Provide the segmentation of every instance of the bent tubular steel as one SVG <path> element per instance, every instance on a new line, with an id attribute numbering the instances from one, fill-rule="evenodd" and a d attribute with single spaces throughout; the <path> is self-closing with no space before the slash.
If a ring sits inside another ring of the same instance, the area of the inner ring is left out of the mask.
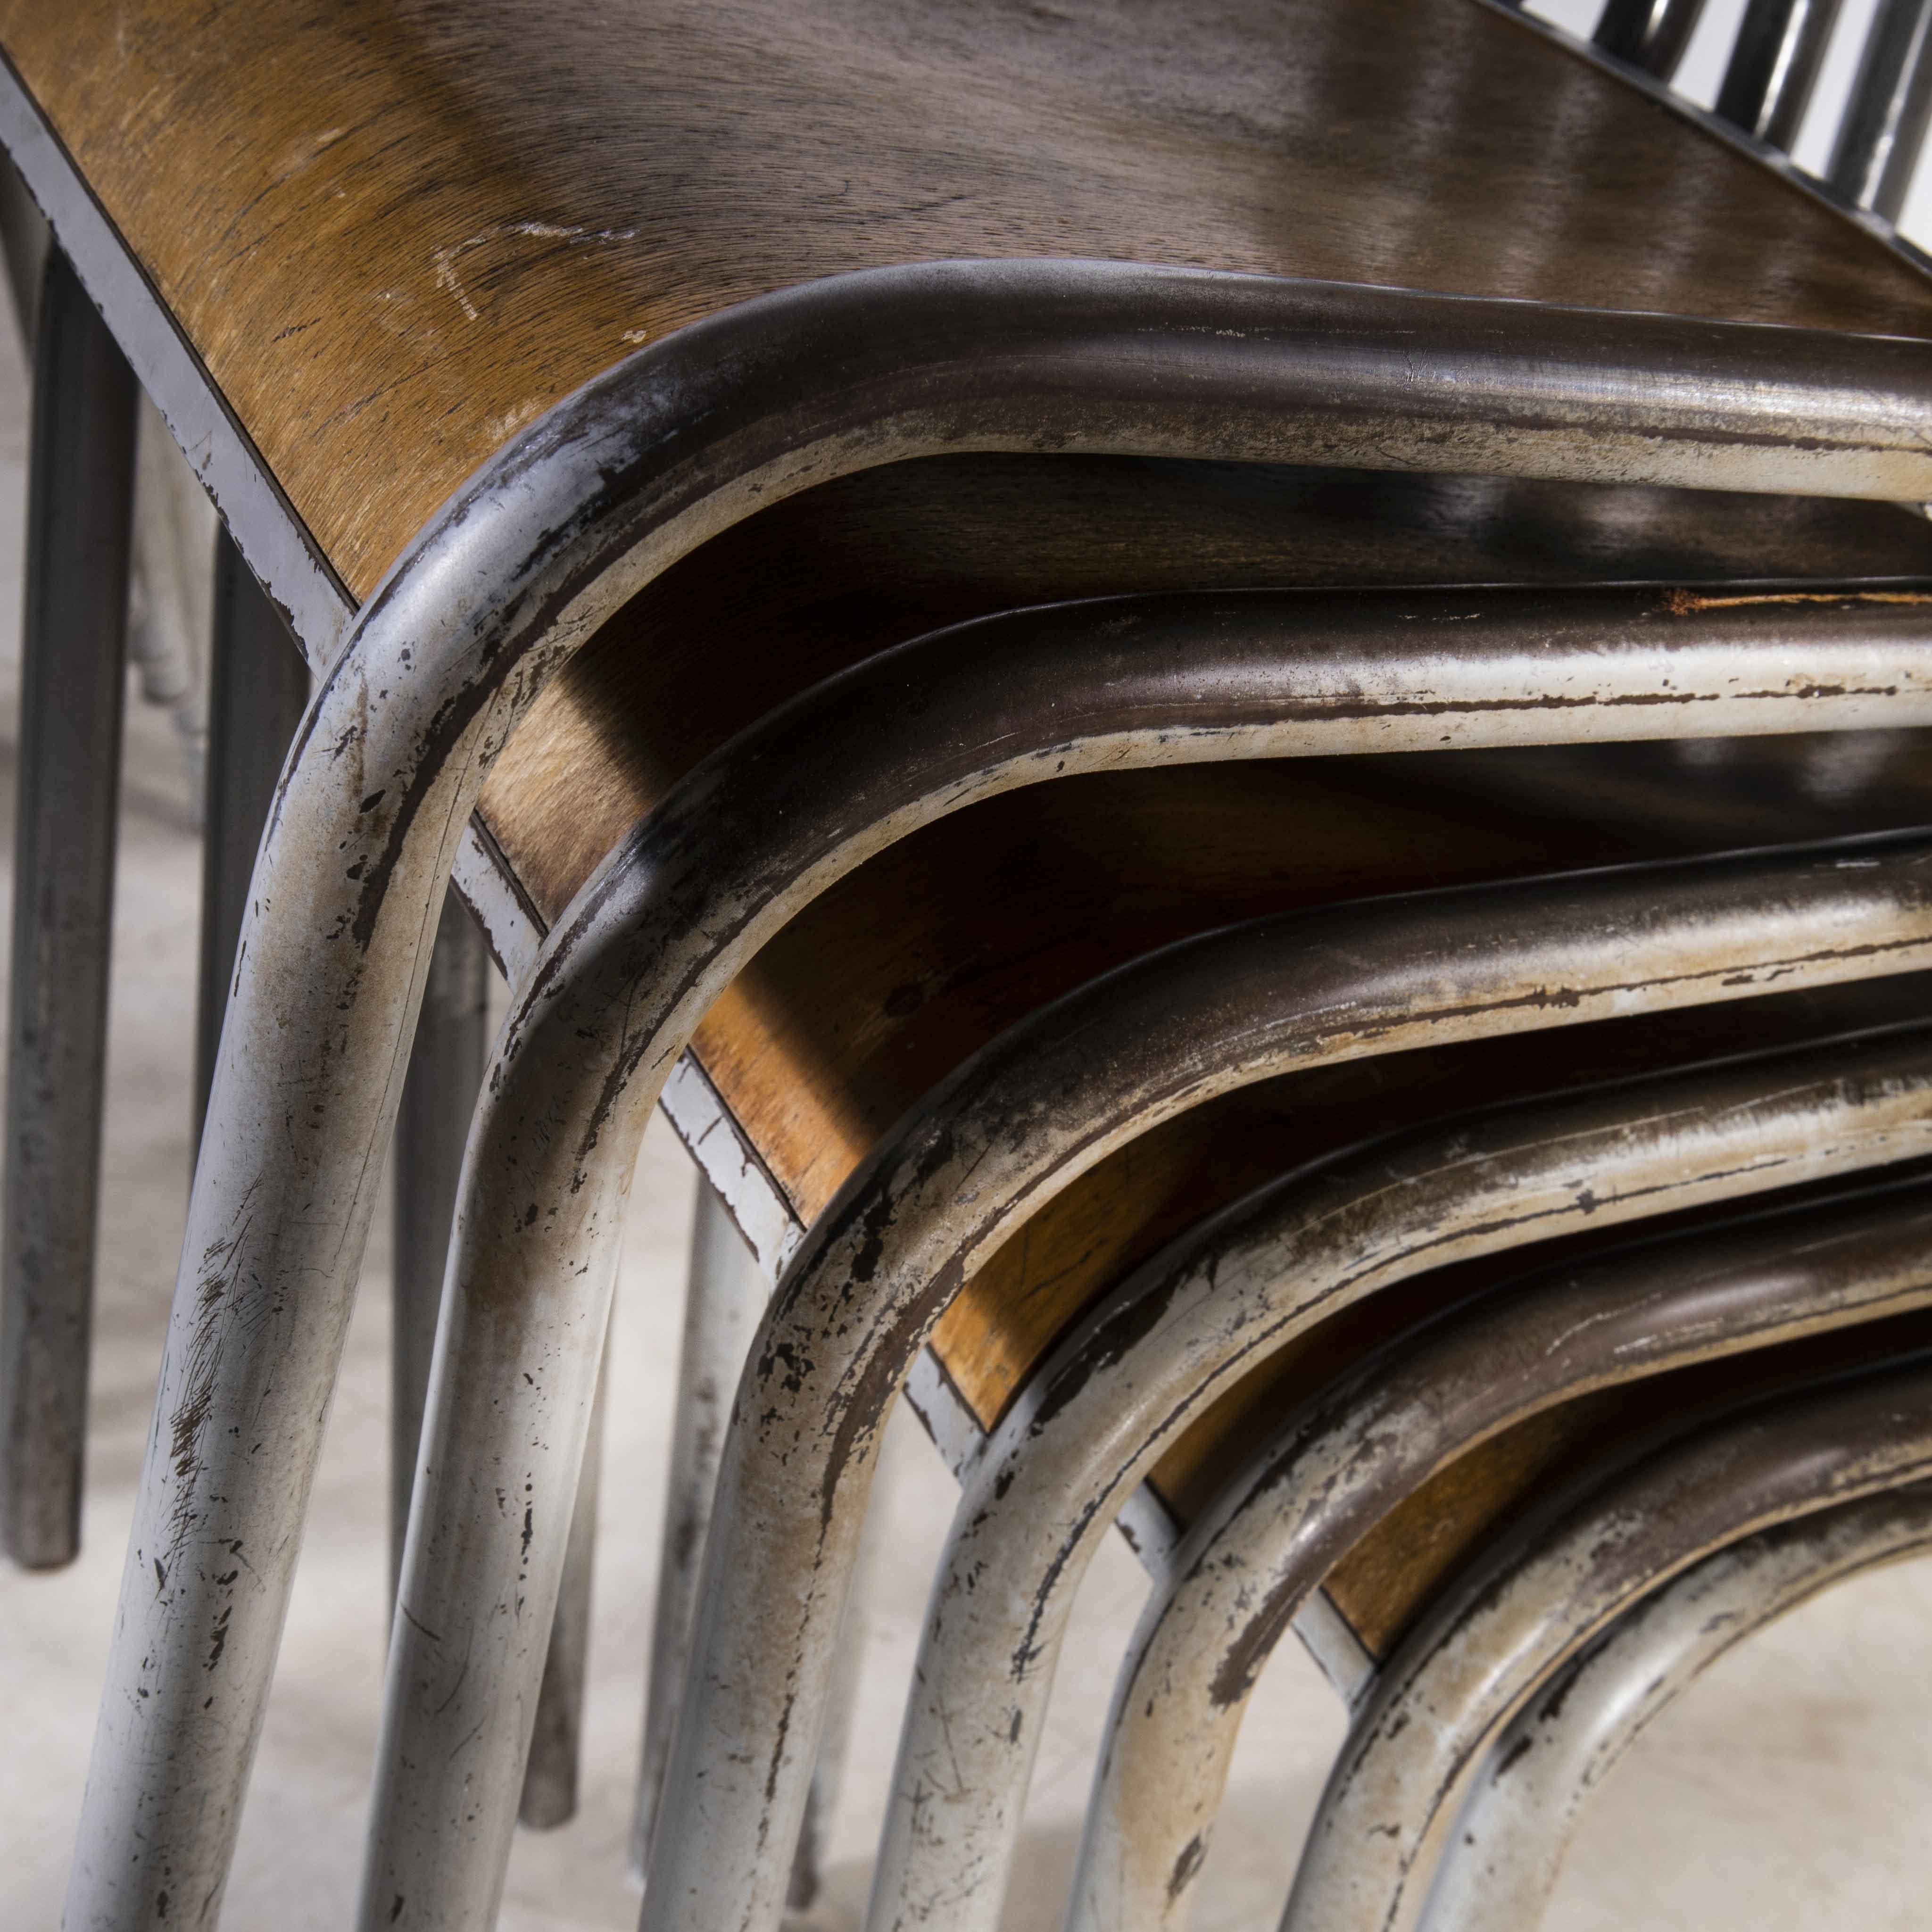
<path id="1" fill-rule="evenodd" d="M 235 966 L 254 863 L 288 748 L 306 709 L 310 684 L 308 666 L 282 617 L 224 528 L 218 533 L 214 549 L 200 958 L 196 1020 L 194 1142 L 199 1144 Z"/>
<path id="2" fill-rule="evenodd" d="M 826 1675 L 881 1426 L 904 1373 L 952 1295 L 1022 1220 L 1118 1144 L 1216 1094 L 1303 1064 L 1900 969 L 1920 960 L 1932 930 L 1923 841 L 1884 841 L 1443 893 L 1269 919 L 1168 950 L 1050 1006 L 988 1048 L 883 1143 L 800 1248 L 740 1388 L 708 1546 L 698 1645 L 666 1786 L 646 1910 L 704 1924 L 759 1922 L 782 1904 L 784 1868 L 801 1817 Z M 760 910 L 668 800 L 563 920 L 501 1042 L 469 1154 L 404 1592 L 395 1635 L 363 1922 L 448 1925 L 486 1923 L 500 1882 L 536 1645 L 554 1582 L 623 1198 L 650 1100 Z M 826 778 L 794 791 L 717 784 L 735 762 L 730 747 L 691 782 L 716 824 L 813 826 Z M 925 757 L 920 784 L 963 789 L 986 751 L 956 746 Z M 686 907 L 700 886 L 729 895 L 700 947 Z M 994 758 L 1023 763 L 1025 734 L 988 720 Z M 1238 691 L 1190 651 L 1192 693 Z M 1074 652 L 1023 659 L 1057 686 Z M 1115 657 L 1107 689 L 1132 700 L 1131 657 Z M 1346 704 L 1354 731 L 1375 687 L 1364 680 Z M 498 1492 L 525 1498 L 516 1520 L 502 1515 Z M 688 877 L 661 912 L 653 896 Z"/>
<path id="3" fill-rule="evenodd" d="M 1790 152 L 1797 138 L 1839 10 L 1840 0 L 1748 0 L 1714 105 L 1714 114 L 1780 152 Z"/>
<path id="4" fill-rule="evenodd" d="M 716 1193 L 700 1179 L 692 1231 L 686 1306 L 666 1478 L 665 1517 L 660 1549 L 648 1669 L 643 1749 L 630 1848 L 630 1870 L 640 1880 L 646 1879 L 652 1823 L 657 1814 L 676 1712 L 691 1648 L 703 1552 L 731 1397 L 768 1298 L 767 1282 Z"/>
<path id="5" fill-rule="evenodd" d="M 1916 1182 L 1670 1240 L 1642 1243 L 1580 1265 L 1545 1270 L 1454 1308 L 1367 1357 L 1297 1414 L 1194 1527 L 1144 1614 L 1118 1678 L 1073 1888 L 1069 1932 L 1177 1932 L 1186 1924 L 1246 1700 L 1282 1633 L 1324 1575 L 1378 1520 L 1449 1461 L 1529 1414 L 1595 1388 L 1924 1305 L 1932 1300 L 1932 1208 Z"/>
<path id="6" fill-rule="evenodd" d="M 35 356 L 26 561 L 6 1100 L 4 1236 L 0 1236 L 0 1535 L 14 1562 L 34 1568 L 68 1563 L 79 1551 L 106 1043 L 109 971 L 124 684 L 137 393 L 130 370 L 64 254 L 54 250 L 46 260 Z"/>
<path id="7" fill-rule="evenodd" d="M 1910 1366 L 1860 1376 L 1810 1394 L 1762 1403 L 1664 1448 L 1594 1489 L 1552 1528 L 1532 1521 L 1459 1580 L 1379 1672 L 1356 1716 L 1310 1833 L 1282 1924 L 1283 1932 L 1390 1932 L 1417 1922 L 1443 1838 L 1488 1742 L 1542 1679 L 1641 1598 L 1717 1548 L 1782 1521 L 1932 1476 L 1932 1372 L 1922 1358 Z"/>
<path id="8" fill-rule="evenodd" d="M 938 451 L 1012 448 L 1363 464 L 1922 500 L 1932 497 L 1932 356 L 1923 344 L 1100 264 L 960 262 L 855 274 L 750 302 L 651 345 L 549 411 L 464 487 L 370 598 L 308 713 L 257 862 L 241 972 L 212 1094 L 108 1669 L 66 1914 L 87 1932 L 158 1924 L 163 1892 L 217 1910 L 282 1622 L 316 1454 L 426 962 L 428 930 L 490 760 L 548 676 L 624 599 L 707 536 L 755 508 L 838 473 Z"/>
<path id="9" fill-rule="evenodd" d="M 1726 1652 L 1823 1591 L 1876 1568 L 1932 1550 L 1932 1487 L 1915 1484 L 1797 1519 L 1737 1542 L 1707 1558 L 1623 1615 L 1603 1636 L 1545 1683 L 1498 1738 L 1448 1838 L 1423 1921 L 1427 1932 L 1534 1932 L 1554 1886 L 1583 1806 L 1639 1733 Z"/>
<path id="10" fill-rule="evenodd" d="M 867 1921 L 873 1932 L 943 1924 L 952 1932 L 996 1926 L 1062 1635 L 1080 1579 L 1118 1508 L 1193 1418 L 1262 1359 L 1342 1306 L 1433 1267 L 1556 1235 L 1891 1160 L 1932 1142 L 1932 1034 L 1918 1030 L 1745 1060 L 1473 1115 L 1354 1150 L 1264 1187 L 1174 1241 L 1101 1300 L 1010 1404 L 964 1488 L 937 1582 L 908 1706 Z"/>

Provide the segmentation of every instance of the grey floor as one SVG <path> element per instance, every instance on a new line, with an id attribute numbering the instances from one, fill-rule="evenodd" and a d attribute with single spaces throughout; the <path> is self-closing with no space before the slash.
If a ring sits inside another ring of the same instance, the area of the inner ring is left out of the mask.
<path id="1" fill-rule="evenodd" d="M 1904 1928 L 1932 1924 L 1924 1846 L 1932 1820 L 1932 1567 L 1918 1564 L 1872 1576 L 1811 1604 L 1718 1667 L 1648 1733 L 1610 1780 L 1566 1870 L 1552 1929 Z M 182 1225 L 199 860 L 177 748 L 166 720 L 134 704 L 125 783 L 86 1554 L 64 1574 L 0 1573 L 0 1930 L 20 1932 L 56 1925 Z M 383 1642 L 388 1261 L 380 1216 L 332 1425 L 224 1922 L 234 1932 L 317 1932 L 348 1925 L 376 1725 Z M 681 1150 L 660 1122 L 647 1141 L 620 1294 L 596 1588 L 584 1808 L 571 1826 L 519 1840 L 501 1924 L 518 1932 L 629 1928 L 638 1902 L 622 1874 L 658 1522 L 658 1493 L 693 1182 Z M 1340 1709 L 1312 1664 L 1290 1643 L 1265 1679 L 1248 1724 L 1196 1921 L 1203 1932 L 1268 1924 L 1342 1728 Z M 882 1505 L 892 1511 L 892 1569 L 871 1603 L 866 1680 L 820 1924 L 856 1925 L 929 1573 L 952 1506 L 951 1480 L 910 1426 L 902 1426 Z M 1144 1588 L 1137 1564 L 1118 1544 L 1106 1549 L 1085 1584 L 1044 1748 L 1006 1921 L 1010 1932 L 1051 1932 L 1057 1915 L 1112 1675 Z M 10 852 L 25 390 L 10 330 L 0 337 L 0 856 Z"/>

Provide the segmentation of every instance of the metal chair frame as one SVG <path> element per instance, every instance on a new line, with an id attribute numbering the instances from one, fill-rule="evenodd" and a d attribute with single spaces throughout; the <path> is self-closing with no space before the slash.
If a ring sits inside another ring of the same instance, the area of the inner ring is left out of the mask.
<path id="1" fill-rule="evenodd" d="M 1929 1145 L 1923 1040 L 1910 1030 L 1761 1055 L 1486 1112 L 1370 1143 L 1263 1188 L 1175 1241 L 1102 1298 L 1010 1405 L 960 1498 L 916 1669 L 866 1923 L 875 1932 L 946 1918 L 967 1928 L 996 1926 L 1059 1648 L 1077 1587 L 1113 1511 L 1191 1420 L 1264 1358 L 1341 1308 L 1434 1267 L 1566 1234 L 1890 1161 Z"/>
<path id="2" fill-rule="evenodd" d="M 1072 1889 L 1069 1932 L 1175 1932 L 1186 1925 L 1248 1696 L 1297 1610 L 1354 1542 L 1437 1471 L 1482 1442 L 1538 1412 L 1589 1391 L 1925 1305 L 1932 1298 L 1932 1220 L 1916 1180 L 1663 1240 L 1646 1240 L 1578 1263 L 1544 1268 L 1502 1288 L 1462 1300 L 1367 1356 L 1299 1409 L 1197 1520 L 1144 1612 L 1118 1679 Z"/>
<path id="3" fill-rule="evenodd" d="M 640 584 L 737 514 L 838 471 L 942 449 L 1058 447 L 1143 454 L 1344 461 L 1922 500 L 1932 463 L 1914 434 L 1923 359 L 1906 343 L 1549 310 L 1111 266 L 1015 262 L 870 272 L 757 299 L 644 350 L 536 422 L 463 489 L 373 597 L 311 704 L 262 844 L 197 1179 L 68 1909 L 99 1925 L 146 1922 L 161 1889 L 218 1900 L 280 1629 L 320 1430 L 421 988 L 428 928 L 493 753 L 550 673 Z M 222 1675 L 211 1692 L 199 1666 L 212 1629 L 224 1632 Z M 219 1418 L 256 1418 L 247 1448 L 232 1448 Z"/>
<path id="4" fill-rule="evenodd" d="M 1310 1833 L 1282 1923 L 1283 1932 L 1318 1926 L 1325 1932 L 1389 1931 L 1418 1922 L 1445 1837 L 1492 1741 L 1543 1680 L 1630 1607 L 1705 1556 L 1743 1537 L 1832 1505 L 1921 1480 L 1932 1473 L 1932 1375 L 1922 1359 L 1832 1384 L 1815 1393 L 1765 1402 L 1658 1450 L 1594 1488 L 1552 1527 L 1534 1518 L 1498 1543 L 1438 1600 L 1385 1664 L 1358 1709 Z"/>
<path id="5" fill-rule="evenodd" d="M 763 1328 L 726 1450 L 692 1678 L 700 1707 L 681 1720 L 665 1802 L 688 1809 L 703 1792 L 703 1826 L 668 1810 L 652 1861 L 704 1859 L 704 1882 L 738 1886 L 773 1910 L 802 1804 L 814 1726 L 880 1425 L 926 1334 L 981 1257 L 1107 1150 L 1168 1114 L 1291 1067 L 1531 1026 L 1737 997 L 1748 987 L 1862 976 L 1918 958 L 1884 865 L 1841 866 L 1762 856 L 1443 893 L 1264 920 L 1169 949 L 1054 1004 L 983 1052 L 880 1146 L 806 1239 Z M 619 938 L 633 926 L 614 866 L 552 938 L 572 970 L 536 982 L 508 1029 L 472 1144 L 446 1305 L 433 1401 L 396 1640 L 364 1915 L 373 1924 L 400 1898 L 433 1900 L 445 1924 L 484 1919 L 495 1899 L 532 1652 L 559 1555 L 554 1533 L 608 1304 L 608 1257 L 651 1081 L 640 1077 L 619 1110 L 607 1057 L 614 1018 L 631 1065 L 668 1064 L 682 1040 L 651 1043 L 654 1001 Z M 652 815 L 636 848 L 682 845 L 675 809 Z M 430 1769 L 465 1739 L 461 1798 Z M 498 1488 L 525 1496 L 528 1525 L 502 1521 Z M 490 1610 L 505 1588 L 527 1607 L 521 1629 Z M 646 1895 L 684 1903 L 699 1891 L 694 1873 Z M 1907 844 L 1876 841 L 1856 852 L 1905 858 Z M 1916 902 L 1916 859 L 1896 874 Z M 645 886 L 667 868 L 639 866 Z"/>
<path id="6" fill-rule="evenodd" d="M 1428 1932 L 1530 1932 L 1540 1922 L 1586 1804 L 1640 1732 L 1722 1656 L 1775 1621 L 1838 1585 L 1932 1550 L 1932 1491 L 1921 1484 L 1804 1516 L 1727 1546 L 1642 1600 L 1542 1686 L 1498 1739 L 1448 1841 L 1422 1922 Z"/>

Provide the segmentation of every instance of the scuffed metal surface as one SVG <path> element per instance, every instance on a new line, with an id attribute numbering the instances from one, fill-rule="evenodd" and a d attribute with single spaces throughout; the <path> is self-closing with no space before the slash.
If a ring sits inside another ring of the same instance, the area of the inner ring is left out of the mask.
<path id="1" fill-rule="evenodd" d="M 1489 1742 L 1545 1677 L 1642 1597 L 1726 1544 L 1808 1514 L 1932 1477 L 1932 1371 L 1920 1361 L 1850 1378 L 1814 1394 L 1771 1400 L 1651 1454 L 1628 1473 L 1611 1477 L 1552 1528 L 1532 1522 L 1499 1543 L 1439 1601 L 1390 1658 L 1352 1725 L 1308 1838 L 1282 1925 L 1285 1932 L 1394 1932 L 1416 1923 L 1445 1837 Z"/>
<path id="2" fill-rule="evenodd" d="M 1178 1932 L 1187 1919 L 1248 1696 L 1285 1628 L 1333 1564 L 1398 1502 L 1469 1448 L 1543 1408 L 1603 1387 L 1932 1303 L 1932 1210 L 1916 1180 L 1733 1227 L 1640 1246 L 1580 1265 L 1545 1270 L 1469 1302 L 1372 1354 L 1294 1414 L 1202 1516 L 1144 1612 L 1117 1682 L 1074 1886 L 1070 1932 Z"/>
<path id="3" fill-rule="evenodd" d="M 1722 1655 L 1814 1596 L 1879 1567 L 1932 1550 L 1932 1489 L 1915 1485 L 1807 1516 L 1729 1545 L 1642 1600 L 1550 1678 L 1489 1748 L 1482 1772 L 1448 1838 L 1422 1924 L 1428 1932 L 1528 1932 L 1539 1923 L 1584 1809 L 1616 1762 L 1645 1728 Z"/>
<path id="4" fill-rule="evenodd" d="M 72 1932 L 112 1932 L 215 1915 L 283 1618 L 314 1462 L 442 893 L 490 762 L 551 673 L 643 583 L 749 509 L 843 471 L 940 450 L 1050 450 L 1316 461 L 1912 499 L 1932 497 L 1932 356 L 1919 345 L 1096 263 L 953 263 L 854 275 L 749 302 L 650 346 L 553 409 L 460 489 L 370 598 L 310 706 L 264 839 L 194 1196 L 66 1911 Z M 568 1218 L 586 1231 L 621 1209 L 620 1184 L 570 1197 Z M 602 1328 L 580 1304 L 573 1348 Z M 546 949 L 553 975 L 575 945 Z"/>

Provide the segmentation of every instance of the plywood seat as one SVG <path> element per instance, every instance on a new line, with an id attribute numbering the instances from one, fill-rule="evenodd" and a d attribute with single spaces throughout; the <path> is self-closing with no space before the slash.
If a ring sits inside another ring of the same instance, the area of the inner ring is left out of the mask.
<path id="1" fill-rule="evenodd" d="M 1077 256 L 1882 332 L 1919 333 L 1928 310 L 1924 279 L 1880 242 L 1520 20 L 1470 0 L 1193 0 L 1184 8 L 1034 7 L 682 0 L 615 11 L 572 0 L 496 0 L 469 8 L 284 0 L 208 8 L 12 0 L 0 10 L 0 46 L 344 585 L 359 600 L 453 488 L 515 430 L 638 346 L 755 294 L 848 270 L 954 256 Z"/>
<path id="2" fill-rule="evenodd" d="M 1300 0 L 1069 10 L 753 0 L 626 10 L 498 0 L 466 9 L 283 1 L 207 11 L 0 0 L 0 52 L 179 337 L 288 524 L 349 609 L 366 602 L 463 480 L 594 376 L 752 298 L 830 275 L 962 257 L 1086 257 L 1868 333 L 1932 334 L 1928 281 L 1916 262 L 1712 132 L 1483 0 Z M 705 754 L 829 674 L 940 626 L 1053 599 L 1165 590 L 1640 582 L 1778 584 L 1924 578 L 1932 530 L 1899 505 L 1041 454 L 904 461 L 819 485 L 715 531 L 624 604 L 545 692 L 496 761 L 476 814 L 535 928 L 556 922 L 601 860 Z M 1918 821 L 1925 778 L 1916 741 L 1863 734 L 1855 746 L 1465 755 L 1178 769 L 1046 784 L 944 819 L 874 858 L 774 938 L 711 1013 L 693 1050 L 736 1127 L 796 1221 L 809 1222 L 895 1120 L 977 1048 L 1066 989 L 1165 942 L 1258 914 L 1408 890 Z M 1142 1138 L 1070 1190 L 980 1274 L 938 1338 L 944 1371 L 982 1426 L 1081 1308 L 1158 1242 L 1264 1176 L 1386 1124 L 1546 1088 L 1550 1048 L 1506 1040 L 1269 1083 Z M 1580 1030 L 1562 1045 L 1570 1078 L 1644 1070 L 1902 1015 L 1922 989 L 1906 981 Z M 1177 1516 L 1253 1418 L 1370 1332 L 1318 1338 L 1200 1426 L 1156 1480 Z M 1396 1628 L 1420 1573 L 1357 1588 L 1363 1634 Z M 1481 1489 L 1493 1516 L 1528 1460 Z"/>

